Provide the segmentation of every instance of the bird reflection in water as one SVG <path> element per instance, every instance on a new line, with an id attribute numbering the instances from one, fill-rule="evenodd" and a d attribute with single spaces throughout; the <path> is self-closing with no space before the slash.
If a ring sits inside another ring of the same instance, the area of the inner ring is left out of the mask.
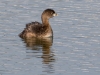
<path id="1" fill-rule="evenodd" d="M 26 45 L 26 47 L 27 49 L 33 51 L 31 52 L 33 56 L 36 55 L 35 57 L 41 57 L 43 59 L 42 62 L 44 65 L 43 64 L 44 71 L 43 72 L 49 73 L 53 73 L 54 71 L 53 67 L 54 67 L 52 63 L 50 63 L 55 61 L 54 54 L 51 48 L 51 47 L 53 43 L 53 39 L 51 38 L 32 38 L 28 39 L 23 39 L 23 40 Z M 42 53 L 41 51 L 42 49 Z M 39 54 L 39 55 L 38 56 L 38 54 Z M 43 55 L 40 55 L 41 54 Z"/>
<path id="2" fill-rule="evenodd" d="M 41 58 L 43 58 L 43 63 L 45 64 L 49 64 L 50 62 L 54 62 L 55 61 L 53 52 L 51 51 L 51 47 L 53 43 L 53 39 L 51 38 L 31 38 L 27 39 L 23 39 L 26 44 L 26 46 L 30 51 L 30 49 L 33 50 L 38 51 L 39 50 L 40 51 L 42 48 L 42 53 Z M 41 52 L 39 52 L 39 53 L 40 53 Z"/>

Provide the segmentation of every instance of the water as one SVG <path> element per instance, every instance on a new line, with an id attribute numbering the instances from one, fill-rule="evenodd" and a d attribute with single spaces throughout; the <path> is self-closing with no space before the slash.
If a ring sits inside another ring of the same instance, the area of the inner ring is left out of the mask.
<path id="1" fill-rule="evenodd" d="M 27 74 L 34 75 L 84 75 L 95 75 L 93 74 L 99 75 L 100 73 L 100 24 L 100 0 L 41 0 L 33 0 L 35 1 L 29 0 L 15 0 L 17 1 L 11 0 L 1 0 L 0 3 L 0 75 L 29 75 Z M 33 21 L 37 21 L 41 22 L 41 18 L 40 18 L 42 11 L 47 8 L 53 8 L 58 14 L 58 16 L 51 19 L 50 18 L 50 23 L 53 29 L 54 35 L 53 42 L 53 44 L 51 39 L 47 39 L 39 40 L 35 39 L 27 40 L 22 40 L 22 39 L 18 37 L 18 35 L 24 28 L 26 23 L 32 22 Z"/>

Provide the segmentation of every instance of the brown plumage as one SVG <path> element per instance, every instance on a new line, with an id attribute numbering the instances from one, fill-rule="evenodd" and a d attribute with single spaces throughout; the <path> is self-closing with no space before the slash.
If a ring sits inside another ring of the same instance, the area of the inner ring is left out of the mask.
<path id="1" fill-rule="evenodd" d="M 47 9 L 45 10 L 44 10 L 41 16 L 42 22 L 42 24 L 38 22 L 34 21 L 36 22 L 33 22 L 26 24 L 26 28 L 24 28 L 24 30 L 18 35 L 22 38 L 26 38 L 35 37 L 43 37 L 41 38 L 46 37 L 52 37 L 53 36 L 53 32 L 51 27 L 49 23 L 49 19 L 57 15 L 57 13 L 54 13 L 56 12 L 52 9 Z"/>

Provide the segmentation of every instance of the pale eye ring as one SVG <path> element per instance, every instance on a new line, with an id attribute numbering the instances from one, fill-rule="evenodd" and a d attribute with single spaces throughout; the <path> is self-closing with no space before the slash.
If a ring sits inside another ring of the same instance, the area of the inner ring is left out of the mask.
<path id="1" fill-rule="evenodd" d="M 53 12 L 50 13 L 53 14 Z"/>

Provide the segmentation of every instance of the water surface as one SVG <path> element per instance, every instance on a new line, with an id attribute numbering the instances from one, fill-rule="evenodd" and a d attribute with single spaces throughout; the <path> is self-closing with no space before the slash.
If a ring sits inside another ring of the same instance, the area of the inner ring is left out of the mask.
<path id="1" fill-rule="evenodd" d="M 100 73 L 100 24 L 100 0 L 41 0 L 33 0 L 35 1 L 29 0 L 15 0 L 17 1 L 9 0 L 1 0 L 0 3 L 0 54 L 0 75 L 29 75 L 27 74 L 34 75 L 68 75 L 95 75 L 93 74 L 99 75 Z M 45 8 L 53 8 L 58 14 L 58 16 L 51 19 L 50 18 L 50 23 L 52 27 L 54 34 L 54 38 L 52 39 L 41 39 L 43 40 L 38 39 L 34 39 L 24 40 L 18 37 L 18 35 L 24 28 L 26 23 L 32 22 L 33 21 L 37 21 L 41 22 L 41 14 Z"/>

